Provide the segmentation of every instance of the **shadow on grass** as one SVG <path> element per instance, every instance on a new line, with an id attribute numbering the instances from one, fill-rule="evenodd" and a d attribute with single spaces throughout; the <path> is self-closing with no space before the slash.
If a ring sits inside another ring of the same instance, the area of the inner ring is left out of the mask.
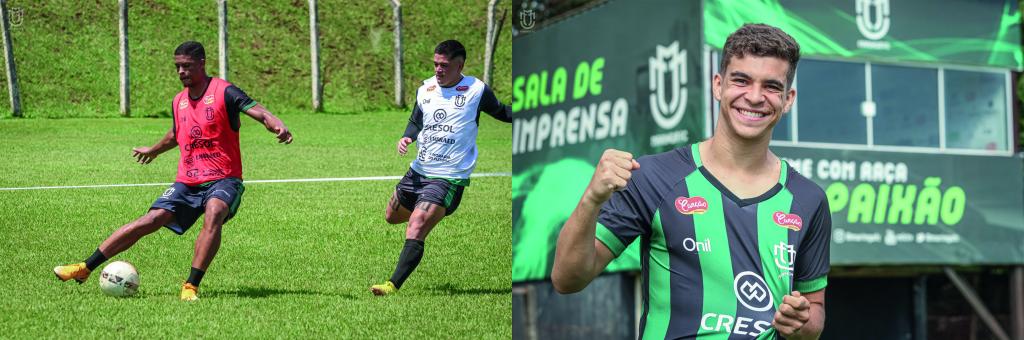
<path id="1" fill-rule="evenodd" d="M 428 287 L 428 289 L 438 295 L 511 295 L 511 286 L 507 288 L 465 288 L 456 286 L 450 283 Z"/>
<path id="2" fill-rule="evenodd" d="M 319 291 L 304 289 L 284 289 L 264 287 L 241 287 L 243 288 L 232 290 L 214 290 L 206 292 L 205 297 L 230 296 L 234 296 L 244 298 L 264 298 L 282 295 L 300 295 L 323 296 L 329 296 L 340 297 L 346 299 L 356 299 L 355 295 L 335 292 Z M 204 297 L 202 293 L 200 297 Z"/>

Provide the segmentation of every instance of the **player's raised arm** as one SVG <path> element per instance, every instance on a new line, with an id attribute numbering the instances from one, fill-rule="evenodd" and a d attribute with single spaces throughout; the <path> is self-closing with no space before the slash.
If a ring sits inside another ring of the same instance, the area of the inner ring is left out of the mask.
<path id="1" fill-rule="evenodd" d="M 510 106 L 502 104 L 497 98 L 489 86 L 485 86 L 484 90 L 482 94 L 479 107 L 481 111 L 487 113 L 496 119 L 503 122 L 510 123 L 514 122 L 511 116 L 512 111 Z"/>
<path id="2" fill-rule="evenodd" d="M 137 147 L 133 148 L 133 158 L 134 156 L 139 164 L 148 164 L 159 155 L 177 146 L 177 143 L 175 139 L 174 128 L 172 127 L 163 138 L 154 145 L 150 147 Z"/>
<path id="3" fill-rule="evenodd" d="M 632 175 L 631 171 L 639 169 L 639 165 L 630 153 L 609 149 L 601 157 L 594 174 L 579 203 L 564 225 L 558 238 L 554 263 L 551 276 L 552 282 L 556 290 L 561 293 L 572 293 L 582 290 L 600 273 L 615 256 L 605 245 L 596 239 L 595 230 L 601 206 L 611 198 L 614 192 L 625 188 Z"/>
<path id="4" fill-rule="evenodd" d="M 275 134 L 280 143 L 290 144 L 292 142 L 293 138 L 291 133 L 282 121 L 270 112 L 260 104 L 256 104 L 243 112 L 255 120 L 263 124 L 267 130 Z"/>

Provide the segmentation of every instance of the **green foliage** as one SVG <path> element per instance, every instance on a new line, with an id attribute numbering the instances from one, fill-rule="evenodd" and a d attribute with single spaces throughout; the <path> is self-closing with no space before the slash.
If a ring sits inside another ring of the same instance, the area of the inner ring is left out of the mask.
<path id="1" fill-rule="evenodd" d="M 23 11 L 22 22 L 11 30 L 25 117 L 117 117 L 120 108 L 119 87 L 118 7 L 116 1 L 41 1 L 11 0 L 7 6 Z M 308 0 L 254 2 L 228 1 L 229 79 L 273 112 L 284 111 L 311 112 L 311 96 Z M 334 1 L 318 2 L 324 110 L 330 113 L 362 112 L 394 107 L 393 23 L 390 2 L 382 0 Z M 141 0 L 129 2 L 129 43 L 132 116 L 170 116 L 170 100 L 182 88 L 173 68 L 173 50 L 184 40 L 203 42 L 207 52 L 207 73 L 218 77 L 218 30 L 216 1 L 169 1 Z M 404 1 L 403 18 L 404 99 L 407 106 L 414 100 L 415 92 L 422 80 L 431 77 L 433 48 L 441 41 L 454 38 L 463 42 L 469 54 L 464 73 L 482 78 L 486 29 L 486 0 L 462 1 Z M 508 15 L 497 45 L 492 87 L 503 102 L 511 100 L 511 14 Z M 10 102 L 0 99 L 0 117 L 10 117 Z M 511 13 L 511 1 L 502 1 L 498 16 L 504 8 Z M 7 93 L 5 74 L 0 90 Z"/>

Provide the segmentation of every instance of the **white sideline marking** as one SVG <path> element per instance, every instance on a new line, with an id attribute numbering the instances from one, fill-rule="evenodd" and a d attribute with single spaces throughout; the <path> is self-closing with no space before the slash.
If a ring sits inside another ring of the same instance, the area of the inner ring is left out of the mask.
<path id="1" fill-rule="evenodd" d="M 323 182 L 346 181 L 365 181 L 396 180 L 400 179 L 404 176 L 378 176 L 374 177 L 357 177 L 335 178 L 319 178 L 297 179 L 282 179 L 260 180 L 245 180 L 244 184 L 261 183 L 280 183 L 303 182 Z M 174 183 L 143 183 L 141 184 L 117 184 L 95 185 L 61 186 L 16 187 L 6 188 L 0 188 L 0 191 L 27 190 L 62 189 L 102 188 L 123 187 L 160 186 L 168 186 Z M 511 173 L 504 172 L 502 173 L 486 173 L 472 174 L 470 178 L 483 177 L 511 177 Z"/>

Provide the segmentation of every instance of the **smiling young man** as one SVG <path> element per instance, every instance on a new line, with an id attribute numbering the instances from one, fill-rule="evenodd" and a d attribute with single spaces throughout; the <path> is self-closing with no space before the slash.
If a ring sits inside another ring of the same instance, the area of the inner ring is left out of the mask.
<path id="1" fill-rule="evenodd" d="M 725 44 L 719 73 L 714 75 L 712 92 L 720 104 L 719 121 L 713 137 L 700 143 L 635 160 L 627 151 L 607 150 L 602 156 L 580 202 L 560 232 L 552 275 L 553 286 L 562 294 L 581 290 L 631 243 L 640 238 L 644 288 L 640 338 L 708 338 L 719 339 L 759 338 L 816 339 L 824 327 L 824 294 L 829 266 L 830 211 L 823 191 L 812 182 L 797 173 L 768 149 L 773 127 L 792 105 L 797 91 L 791 87 L 799 58 L 799 46 L 792 37 L 775 27 L 748 23 L 729 36 Z"/>
<path id="2" fill-rule="evenodd" d="M 380 296 L 396 293 L 423 258 L 425 238 L 442 219 L 455 212 L 460 203 L 464 188 L 469 185 L 469 177 L 476 165 L 477 154 L 476 141 L 479 125 L 480 112 L 487 113 L 499 121 L 512 123 L 511 108 L 499 102 L 489 86 L 479 79 L 461 74 L 467 54 L 462 44 L 455 40 L 446 40 L 435 47 L 433 58 L 435 76 L 425 80 L 417 92 L 416 103 L 404 133 L 397 143 L 397 153 L 405 156 L 411 143 L 418 142 L 417 154 L 405 176 L 399 181 L 385 210 L 385 220 L 391 224 L 407 223 L 406 240 L 391 278 L 386 282 L 371 286 L 371 293 Z"/>
<path id="3" fill-rule="evenodd" d="M 282 143 L 291 143 L 292 135 L 282 121 L 250 98 L 240 89 L 224 80 L 207 76 L 205 69 L 205 50 L 199 42 L 189 41 L 180 45 L 174 52 L 174 67 L 184 88 L 172 101 L 172 126 L 163 138 L 151 147 L 137 147 L 132 150 L 139 163 L 148 164 L 159 155 L 176 147 L 180 150 L 177 176 L 174 183 L 155 201 L 146 214 L 116 230 L 83 262 L 55 267 L 53 272 L 61 281 L 74 280 L 81 283 L 87 280 L 91 272 L 108 259 L 130 248 L 141 238 L 165 227 L 179 235 L 183 234 L 203 215 L 202 228 L 196 241 L 191 271 L 182 288 L 180 299 L 186 301 L 198 301 L 198 287 L 209 265 L 219 249 L 222 225 L 234 216 L 239 206 L 244 189 L 242 182 L 242 167 L 239 143 L 240 113 L 244 113 L 262 124 Z"/>

